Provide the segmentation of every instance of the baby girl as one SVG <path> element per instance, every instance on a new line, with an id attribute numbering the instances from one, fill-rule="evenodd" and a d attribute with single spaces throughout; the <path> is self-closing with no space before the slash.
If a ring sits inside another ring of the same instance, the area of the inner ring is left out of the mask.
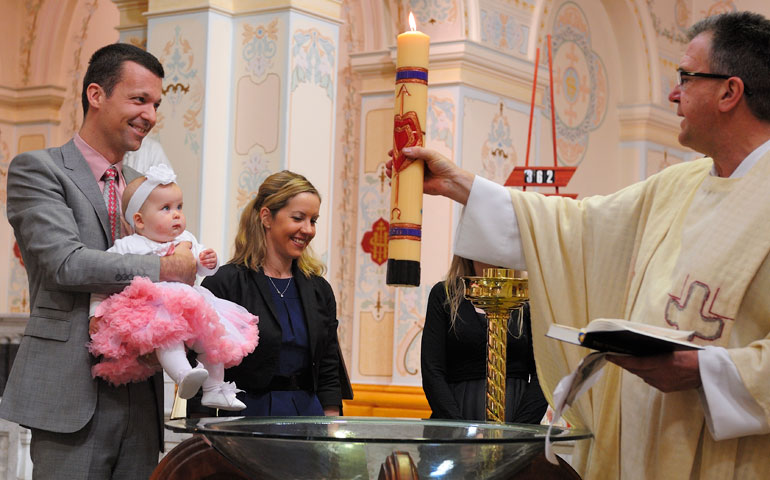
<path id="1" fill-rule="evenodd" d="M 154 351 L 161 366 L 177 385 L 179 398 L 190 399 L 202 387 L 202 404 L 209 407 L 236 411 L 246 407 L 236 397 L 237 390 L 234 384 L 224 382 L 224 368 L 239 364 L 242 358 L 253 351 L 258 341 L 257 318 L 240 306 L 216 297 L 203 287 L 174 282 L 152 282 L 144 277 L 135 277 L 130 285 L 121 292 L 110 296 L 93 294 L 91 298 L 91 340 L 88 346 L 91 352 L 102 360 L 92 368 L 92 373 L 115 384 L 144 380 L 157 371 L 140 358 Z M 186 220 L 182 208 L 182 191 L 175 182 L 176 176 L 165 164 L 149 168 L 146 177 L 140 177 L 127 185 L 123 195 L 124 217 L 137 233 L 117 240 L 108 251 L 123 254 L 137 254 L 170 255 L 178 244 L 188 241 L 198 262 L 198 275 L 213 275 L 218 268 L 217 254 L 211 249 L 204 249 L 186 228 Z M 199 363 L 194 369 L 186 358 L 185 345 L 198 353 Z"/>

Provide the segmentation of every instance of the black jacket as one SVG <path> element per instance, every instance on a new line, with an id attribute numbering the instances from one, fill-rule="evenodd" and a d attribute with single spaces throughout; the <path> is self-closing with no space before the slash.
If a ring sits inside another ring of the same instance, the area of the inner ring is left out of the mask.
<path id="1" fill-rule="evenodd" d="M 221 267 L 215 275 L 205 278 L 201 284 L 218 297 L 229 300 L 244 307 L 251 313 L 259 317 L 259 341 L 255 351 L 245 357 L 239 365 L 226 370 L 224 380 L 236 382 L 237 387 L 248 392 L 260 392 L 266 390 L 277 370 L 282 334 L 270 291 L 271 286 L 263 271 L 255 271 L 240 265 L 228 264 Z M 331 287 L 325 279 L 319 276 L 306 277 L 294 264 L 293 275 L 301 300 L 309 337 L 311 364 L 314 390 L 323 406 L 341 406 L 341 398 L 352 398 L 352 392 L 340 351 L 337 335 L 336 301 Z"/>

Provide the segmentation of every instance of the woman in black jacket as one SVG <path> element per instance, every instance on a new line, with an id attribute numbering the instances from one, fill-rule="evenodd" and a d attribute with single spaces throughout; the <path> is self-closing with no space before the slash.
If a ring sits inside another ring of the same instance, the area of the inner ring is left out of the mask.
<path id="1" fill-rule="evenodd" d="M 337 333 L 336 302 L 331 286 L 322 276 L 325 270 L 323 263 L 314 257 L 309 245 L 314 236 L 321 201 L 319 193 L 304 176 L 288 171 L 282 171 L 268 177 L 260 187 L 256 197 L 244 207 L 235 241 L 235 252 L 231 260 L 214 275 L 206 278 L 202 284 L 215 295 L 241 305 L 259 318 L 259 342 L 254 352 L 244 358 L 241 364 L 226 371 L 225 379 L 236 383 L 243 391 L 238 393 L 238 399 L 247 405 L 246 409 L 232 414 L 251 416 L 304 416 L 341 415 L 342 398 L 353 398 L 338 343 Z"/>

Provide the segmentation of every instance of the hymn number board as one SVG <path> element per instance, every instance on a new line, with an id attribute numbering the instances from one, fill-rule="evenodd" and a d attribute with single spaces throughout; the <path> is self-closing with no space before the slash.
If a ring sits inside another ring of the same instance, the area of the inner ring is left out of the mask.
<path id="1" fill-rule="evenodd" d="M 558 194 L 558 188 L 566 186 L 575 172 L 577 167 L 559 166 L 516 166 L 506 181 L 504 186 L 529 187 L 555 187 L 558 195 L 573 196 L 572 194 Z"/>
<path id="2" fill-rule="evenodd" d="M 552 168 L 540 169 L 524 168 L 524 185 L 553 185 L 555 182 L 555 172 Z"/>

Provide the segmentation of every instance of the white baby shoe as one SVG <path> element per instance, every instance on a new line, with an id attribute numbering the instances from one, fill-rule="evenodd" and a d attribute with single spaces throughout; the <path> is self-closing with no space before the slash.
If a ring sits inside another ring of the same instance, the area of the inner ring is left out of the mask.
<path id="1" fill-rule="evenodd" d="M 235 384 L 231 382 L 224 382 L 211 387 L 204 387 L 201 402 L 203 406 L 231 411 L 238 411 L 247 408 L 245 404 L 236 398 L 236 393 L 243 391 L 236 388 Z"/>
<path id="2" fill-rule="evenodd" d="M 177 393 L 180 398 L 184 399 L 188 399 L 192 398 L 207 379 L 209 375 L 208 371 L 199 363 L 196 367 L 191 369 L 185 374 L 182 377 L 178 384 L 178 388 Z"/>

